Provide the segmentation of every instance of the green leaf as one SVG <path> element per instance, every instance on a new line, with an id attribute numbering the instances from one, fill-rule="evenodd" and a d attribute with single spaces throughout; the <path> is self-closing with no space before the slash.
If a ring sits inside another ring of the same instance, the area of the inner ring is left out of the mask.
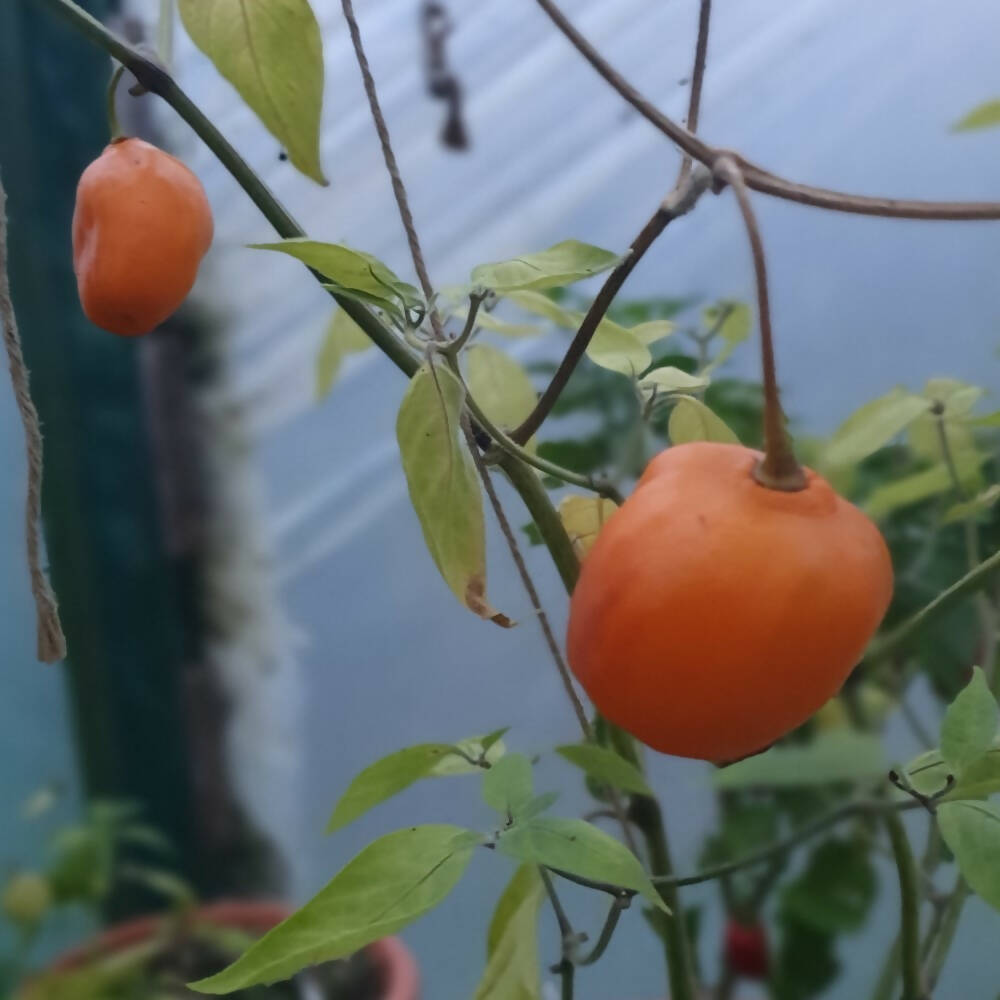
<path id="1" fill-rule="evenodd" d="M 835 432 L 823 456 L 823 464 L 833 467 L 856 463 L 867 457 L 888 443 L 905 429 L 911 423 L 931 408 L 931 401 L 896 387 L 887 394 L 864 405 L 852 414 Z"/>
<path id="2" fill-rule="evenodd" d="M 984 512 L 992 508 L 1000 497 L 1000 484 L 993 484 L 973 498 L 967 501 L 955 504 L 946 511 L 942 520 L 946 524 L 964 520 Z"/>
<path id="3" fill-rule="evenodd" d="M 939 749 L 931 750 L 921 754 L 909 763 L 905 769 L 910 782 L 917 791 L 929 797 L 942 791 L 950 774 L 958 779 L 941 801 L 953 801 L 984 798 L 1000 791 L 1000 748 L 994 745 L 986 754 L 965 767 L 961 775 L 955 776 L 952 767 L 945 762 Z"/>
<path id="4" fill-rule="evenodd" d="M 639 384 L 640 389 L 647 393 L 660 395 L 678 392 L 693 392 L 706 388 L 709 384 L 709 379 L 703 375 L 692 375 L 678 368 L 670 366 L 665 366 L 653 370 L 644 375 Z"/>
<path id="5" fill-rule="evenodd" d="M 510 726 L 497 729 L 486 735 L 481 739 L 480 743 L 483 753 L 487 753 L 493 747 L 501 741 L 503 736 L 509 731 Z"/>
<path id="6" fill-rule="evenodd" d="M 521 865 L 499 899 L 490 926 L 488 936 L 487 966 L 474 994 L 474 1000 L 538 1000 L 541 994 L 540 971 L 538 951 L 538 912 L 545 893 L 536 865 Z"/>
<path id="7" fill-rule="evenodd" d="M 318 400 L 324 398 L 332 388 L 343 360 L 346 356 L 363 351 L 373 345 L 368 337 L 343 309 L 338 308 L 334 313 L 326 331 L 317 360 L 316 371 L 316 392 Z"/>
<path id="8" fill-rule="evenodd" d="M 966 416 L 985 393 L 984 388 L 952 378 L 938 377 L 927 380 L 922 395 L 933 402 L 943 406 L 943 417 L 948 418 Z"/>
<path id="9" fill-rule="evenodd" d="M 878 519 L 898 510 L 954 489 L 951 473 L 947 465 L 943 462 L 923 471 L 892 482 L 873 490 L 863 505 L 870 517 Z M 961 456 L 956 456 L 956 464 L 961 479 L 967 484 L 978 475 L 978 466 L 985 459 L 981 456 L 970 457 L 968 463 L 960 461 Z"/>
<path id="10" fill-rule="evenodd" d="M 573 744 L 557 747 L 555 752 L 593 778 L 626 792 L 647 795 L 653 794 L 643 775 L 636 767 L 612 750 L 592 744 Z"/>
<path id="11" fill-rule="evenodd" d="M 888 766 L 880 740 L 875 736 L 848 729 L 821 732 L 810 744 L 780 746 L 716 771 L 713 775 L 713 783 L 716 788 L 728 790 L 761 786 L 778 787 L 802 787 L 840 782 L 880 778 L 888 772 Z"/>
<path id="12" fill-rule="evenodd" d="M 713 330 L 718 323 L 718 334 L 727 344 L 736 345 L 748 339 L 752 324 L 752 313 L 748 304 L 740 302 L 723 302 L 703 309 L 703 322 L 707 330 Z M 725 311 L 725 318 L 718 322 Z"/>
<path id="13" fill-rule="evenodd" d="M 342 290 L 355 294 L 363 301 L 398 312 L 400 305 L 415 309 L 423 305 L 417 290 L 401 280 L 385 265 L 372 255 L 339 244 L 327 243 L 305 238 L 294 238 L 277 242 L 250 244 L 250 248 L 279 252 L 294 257 L 327 278 L 334 290 Z"/>
<path id="14" fill-rule="evenodd" d="M 493 764 L 506 753 L 506 747 L 502 739 L 498 737 L 486 745 L 491 736 L 506 733 L 506 728 L 488 736 L 476 737 L 459 741 L 453 748 L 456 752 L 440 760 L 433 769 L 432 776 L 447 776 L 473 774 L 480 774 L 483 768 L 476 764 L 470 764 L 465 758 L 470 758 L 475 761 L 482 757 L 486 763 Z"/>
<path id="15" fill-rule="evenodd" d="M 455 755 L 453 747 L 449 744 L 436 743 L 418 745 L 400 750 L 380 759 L 363 770 L 355 777 L 337 804 L 327 825 L 327 833 L 332 833 L 346 826 L 378 804 L 401 792 L 420 779 L 432 775 L 443 760 Z"/>
<path id="16" fill-rule="evenodd" d="M 992 746 L 1000 719 L 1000 708 L 988 685 L 983 670 L 977 666 L 969 683 L 958 695 L 946 711 L 941 728 L 941 752 L 945 761 L 960 775 L 967 766 L 985 755 Z"/>
<path id="17" fill-rule="evenodd" d="M 699 400 L 692 397 L 683 397 L 674 405 L 668 424 L 668 435 L 673 445 L 697 441 L 710 441 L 726 443 L 739 443 L 736 434 L 711 409 Z"/>
<path id="18" fill-rule="evenodd" d="M 528 289 L 545 289 L 569 284 L 613 268 L 622 260 L 618 255 L 591 245 L 568 239 L 540 252 L 525 255 L 502 262 L 479 265 L 471 273 L 472 284 L 489 288 L 499 293 Z"/>
<path id="19" fill-rule="evenodd" d="M 421 523 L 426 544 L 442 576 L 459 600 L 476 614 L 506 627 L 512 624 L 509 619 L 493 610 L 486 601 L 485 532 L 479 481 L 472 460 L 459 436 L 459 419 L 464 400 L 464 388 L 458 378 L 442 366 L 429 367 L 426 363 L 413 376 L 401 405 L 397 420 L 397 438 L 412 505 Z"/>
<path id="20" fill-rule="evenodd" d="M 782 894 L 782 909 L 797 920 L 825 933 L 831 934 L 856 931 L 862 927 L 877 893 L 876 874 L 863 844 L 853 840 L 832 839 L 823 843 L 813 851 L 805 871 L 786 887 Z"/>
<path id="21" fill-rule="evenodd" d="M 562 498 L 558 506 L 559 517 L 578 557 L 582 561 L 592 547 L 604 525 L 618 508 L 615 502 L 606 498 L 571 494 Z"/>
<path id="22" fill-rule="evenodd" d="M 542 865 L 584 878 L 637 891 L 656 907 L 666 910 L 665 905 L 636 857 L 619 841 L 584 820 L 539 817 L 522 824 L 517 824 L 499 834 L 496 849 L 519 861 Z"/>
<path id="23" fill-rule="evenodd" d="M 471 395 L 494 424 L 502 429 L 515 428 L 531 413 L 537 400 L 537 394 L 529 376 L 517 362 L 501 351 L 486 345 L 474 345 L 465 352 L 466 366 L 466 384 Z"/>
<path id="24" fill-rule="evenodd" d="M 996 909 L 1000 909 L 1000 810 L 994 804 L 975 802 L 956 802 L 939 805 L 937 812 L 940 831 L 945 842 L 954 855 L 960 871 L 974 892 Z"/>
<path id="25" fill-rule="evenodd" d="M 537 336 L 542 333 L 542 328 L 534 324 L 515 324 L 502 320 L 482 309 L 477 316 L 477 325 L 483 328 L 510 338 L 520 338 Z M 467 314 L 463 314 L 461 318 L 464 320 Z"/>
<path id="26" fill-rule="evenodd" d="M 532 798 L 519 808 L 517 816 L 518 821 L 525 822 L 547 811 L 557 800 L 559 796 L 557 792 L 547 792 Z"/>
<path id="27" fill-rule="evenodd" d="M 985 102 L 975 107 L 952 126 L 952 131 L 958 132 L 985 129 L 1000 125 L 1000 99 L 993 99 Z"/>
<path id="28" fill-rule="evenodd" d="M 227 79 L 285 149 L 294 167 L 320 184 L 327 184 L 320 163 L 319 141 L 324 79 L 322 35 L 308 0 L 268 0 L 267 4 L 233 0 L 178 0 L 181 19 L 194 44 L 211 59 L 221 75 Z"/>
<path id="29" fill-rule="evenodd" d="M 247 952 L 225 970 L 190 987 L 202 993 L 221 994 L 287 979 L 306 967 L 346 956 L 382 937 L 396 933 L 441 902 L 460 879 L 476 846 L 483 842 L 479 834 L 451 825 L 429 825 L 408 828 L 382 837 L 362 850 L 311 900 L 249 948 Z"/>
<path id="30" fill-rule="evenodd" d="M 586 355 L 594 363 L 609 370 L 635 378 L 651 364 L 651 355 L 644 343 L 632 332 L 622 327 L 603 322 L 598 328 L 586 349 Z"/>
<path id="31" fill-rule="evenodd" d="M 517 817 L 520 811 L 533 797 L 533 778 L 531 762 L 523 753 L 508 753 L 499 760 L 484 774 L 482 784 L 482 793 L 485 803 L 502 815 Z"/>
<path id="32" fill-rule="evenodd" d="M 668 320 L 650 320 L 631 327 L 624 327 L 643 344 L 648 346 L 671 334 L 676 327 L 674 323 Z"/>

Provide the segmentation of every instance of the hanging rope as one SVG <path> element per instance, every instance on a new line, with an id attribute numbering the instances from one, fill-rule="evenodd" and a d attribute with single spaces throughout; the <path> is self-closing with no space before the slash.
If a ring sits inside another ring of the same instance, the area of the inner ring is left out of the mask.
<path id="1" fill-rule="evenodd" d="M 66 644 L 59 617 L 55 596 L 41 563 L 40 517 L 41 513 L 42 439 L 37 412 L 30 396 L 28 372 L 24 361 L 13 308 L 7 266 L 7 236 L 6 193 L 0 181 L 0 319 L 16 403 L 21 416 L 25 435 L 28 475 L 25 521 L 28 565 L 37 618 L 37 656 L 43 662 L 56 662 L 66 656 Z"/>

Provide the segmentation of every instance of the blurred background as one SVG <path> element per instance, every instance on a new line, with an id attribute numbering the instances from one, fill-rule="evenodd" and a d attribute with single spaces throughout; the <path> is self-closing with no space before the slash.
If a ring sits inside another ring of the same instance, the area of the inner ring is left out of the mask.
<path id="1" fill-rule="evenodd" d="M 30 0 L 0 4 L 0 169 L 8 192 L 13 296 L 46 436 L 45 530 L 71 654 L 65 668 L 37 665 L 23 544 L 24 459 L 21 431 L 7 381 L 0 388 L 0 568 L 6 665 L 0 705 L 0 865 L 41 865 L 51 826 L 76 822 L 89 798 L 128 800 L 175 846 L 175 867 L 201 894 L 307 898 L 374 835 L 415 822 L 487 822 L 475 786 L 449 782 L 420 785 L 332 838 L 322 835 L 331 807 L 354 773 L 380 755 L 417 742 L 451 741 L 512 724 L 507 743 L 532 751 L 574 739 L 574 721 L 499 534 L 490 526 L 490 599 L 522 624 L 505 633 L 463 612 L 433 571 L 406 495 L 393 429 L 403 381 L 376 351 L 347 358 L 331 395 L 317 401 L 315 365 L 332 303 L 297 263 L 244 249 L 273 235 L 247 197 L 171 110 L 151 98 L 122 100 L 128 128 L 178 154 L 206 184 L 217 232 L 191 303 L 154 336 L 133 343 L 91 328 L 79 310 L 70 261 L 69 226 L 77 177 L 106 141 L 107 58 Z M 674 181 L 679 158 L 665 140 L 600 81 L 530 0 L 444 0 L 454 27 L 445 50 L 461 99 L 443 102 L 428 93 L 419 0 L 364 0 L 358 15 L 434 282 L 463 283 L 474 266 L 573 237 L 621 252 Z M 861 193 L 971 200 L 999 197 L 1000 131 L 952 135 L 954 121 L 1000 89 L 994 39 L 1000 36 L 1000 7 L 975 0 L 868 3 L 863 0 L 715 0 L 701 126 L 705 137 L 795 180 Z M 1000 293 L 997 225 L 924 223 L 844 216 L 757 198 L 769 259 L 785 406 L 802 432 L 826 434 L 866 399 L 940 374 L 1000 386 Z M 272 137 L 177 25 L 173 70 L 178 80 L 315 237 L 367 249 L 409 279 L 411 267 L 338 3 L 317 2 L 327 69 L 322 153 L 328 189 L 296 174 Z M 669 115 L 685 114 L 697 0 L 564 0 L 562 7 L 602 52 Z M 707 197 L 663 236 L 629 280 L 623 300 L 707 303 L 724 297 L 752 302 L 752 272 L 733 200 Z M 402 934 L 419 959 L 428 999 L 469 997 L 482 967 L 488 913 L 509 872 L 501 858 L 483 857 L 445 905 Z M 708 766 L 658 757 L 649 761 L 681 871 L 693 870 L 714 809 Z M 1000 917 L 976 899 L 967 906 L 940 995 L 993 999 Z M 866 994 L 896 927 L 896 889 L 889 868 L 866 924 L 838 944 L 845 971 L 821 995 L 844 1000 Z M 662 996 L 662 963 L 654 937 L 635 928 L 579 984 L 582 998 Z M 89 10 L 135 40 L 155 41 L 156 3 L 89 0 Z M 714 888 L 700 885 L 685 898 L 702 907 L 701 959 L 717 964 L 721 915 Z M 546 608 L 561 629 L 566 597 L 543 549 L 527 551 Z M 556 332 L 507 344 L 526 365 L 558 358 L 566 335 Z M 586 809 L 586 795 L 554 764 L 542 764 L 540 779 L 563 788 L 561 811 Z M 889 750 L 901 759 L 920 750 L 907 730 L 890 720 Z M 135 886 L 112 894 L 114 913 L 135 913 L 147 900 Z M 55 927 L 48 950 L 74 942 L 85 928 L 73 922 Z M 735 376 L 757 379 L 755 352 L 744 349 L 731 363 Z M 41 790 L 53 803 L 43 818 L 31 818 Z M 542 960 L 555 955 L 555 935 L 547 927 Z"/>

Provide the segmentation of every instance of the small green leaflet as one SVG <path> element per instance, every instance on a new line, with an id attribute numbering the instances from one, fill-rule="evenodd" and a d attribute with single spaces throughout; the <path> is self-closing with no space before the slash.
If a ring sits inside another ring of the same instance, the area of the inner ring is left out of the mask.
<path id="1" fill-rule="evenodd" d="M 639 384 L 640 389 L 647 394 L 661 396 L 675 392 L 688 393 L 700 391 L 709 385 L 709 379 L 702 375 L 693 375 L 675 367 L 666 366 L 652 370 L 644 375 Z"/>
<path id="2" fill-rule="evenodd" d="M 621 842 L 584 820 L 539 817 L 523 823 L 518 823 L 498 836 L 497 845 L 499 851 L 521 862 L 541 865 L 581 877 L 636 891 L 656 907 L 666 910 L 666 906 L 636 857 Z"/>
<path id="3" fill-rule="evenodd" d="M 317 399 L 322 399 L 330 392 L 338 374 L 343 360 L 346 356 L 363 351 L 372 346 L 372 342 L 343 309 L 338 308 L 334 313 L 324 335 L 316 366 L 316 391 Z"/>
<path id="4" fill-rule="evenodd" d="M 459 436 L 459 422 L 464 399 L 464 386 L 446 367 L 424 365 L 412 377 L 397 417 L 397 438 L 412 505 L 420 521 L 427 547 L 444 580 L 462 603 L 476 614 L 504 627 L 512 626 L 510 619 L 491 608 L 486 599 L 485 532 L 479 480 L 471 458 Z"/>
<path id="5" fill-rule="evenodd" d="M 465 351 L 466 383 L 469 393 L 490 420 L 502 429 L 516 428 L 532 411 L 537 399 L 537 394 L 529 376 L 517 362 L 501 351 L 484 344 L 476 344 Z"/>
<path id="6" fill-rule="evenodd" d="M 517 870 L 498 901 L 488 932 L 487 964 L 474 996 L 474 1000 L 538 1000 L 541 994 L 540 971 L 538 951 L 538 912 L 545 893 L 536 865 L 522 865 Z"/>
<path id="7" fill-rule="evenodd" d="M 401 308 L 422 309 L 423 302 L 417 290 L 397 277 L 388 267 L 371 255 L 342 245 L 322 242 L 305 238 L 294 238 L 277 242 L 253 244 L 249 248 L 279 252 L 294 257 L 329 279 L 332 291 L 342 291 L 365 302 L 385 309 L 397 317 L 402 315 Z"/>
<path id="8" fill-rule="evenodd" d="M 604 318 L 600 323 L 586 350 L 589 359 L 602 367 L 634 378 L 651 364 L 651 356 L 647 346 L 650 337 L 657 339 L 668 332 L 661 321 L 653 321 L 630 329 Z M 559 327 L 573 331 L 578 329 L 585 316 L 581 313 L 566 309 L 539 292 L 527 290 L 509 293 L 506 297 L 524 310 L 548 319 Z"/>
<path id="9" fill-rule="evenodd" d="M 482 737 L 475 737 L 459 741 L 454 747 L 456 752 L 440 760 L 431 772 L 434 777 L 483 773 L 479 764 L 470 764 L 466 757 L 476 761 L 482 757 L 487 764 L 494 764 L 506 751 L 506 747 L 501 737 L 508 731 L 507 727 Z"/>
<path id="10" fill-rule="evenodd" d="M 997 728 L 1000 721 L 1000 708 L 989 687 L 982 669 L 977 666 L 969 683 L 958 695 L 946 711 L 941 728 L 941 752 L 944 759 L 956 772 L 956 776 L 961 775 L 966 767 L 985 755 L 991 747 L 997 734 Z"/>
<path id="11" fill-rule="evenodd" d="M 499 760 L 484 774 L 482 782 L 482 793 L 485 803 L 502 815 L 516 817 L 524 806 L 533 799 L 533 778 L 531 761 L 522 753 L 508 753 Z"/>
<path id="12" fill-rule="evenodd" d="M 954 855 L 962 874 L 974 892 L 996 909 L 1000 909 L 1000 810 L 993 804 L 982 802 L 956 802 L 942 804 L 936 809 L 941 836 Z"/>
<path id="13" fill-rule="evenodd" d="M 896 387 L 884 396 L 866 403 L 851 415 L 835 432 L 823 456 L 823 465 L 834 467 L 857 463 L 887 444 L 915 420 L 930 409 L 932 404 L 930 400 Z"/>
<path id="14" fill-rule="evenodd" d="M 954 487 L 950 470 L 946 464 L 942 462 L 923 471 L 902 478 L 873 490 L 862 506 L 872 518 L 878 519 L 894 511 L 943 493 L 953 491 Z M 967 487 L 979 480 L 979 466 L 985 459 L 984 455 L 966 455 L 955 456 L 955 462 L 960 478 Z"/>
<path id="15" fill-rule="evenodd" d="M 877 737 L 848 729 L 839 729 L 819 734 L 811 743 L 798 746 L 780 746 L 716 771 L 713 775 L 713 785 L 720 789 L 735 789 L 761 786 L 778 787 L 803 787 L 884 777 L 889 770 L 881 742 Z"/>
<path id="16" fill-rule="evenodd" d="M 906 766 L 906 772 L 911 784 L 920 793 L 929 796 L 942 792 L 949 774 L 958 778 L 941 801 L 985 798 L 1000 791 L 1000 747 L 993 745 L 986 754 L 965 767 L 960 776 L 955 776 L 953 768 L 945 762 L 939 750 L 930 750 L 918 756 Z"/>
<path id="17" fill-rule="evenodd" d="M 708 441 L 726 443 L 739 443 L 737 436 L 720 417 L 701 401 L 693 397 L 685 396 L 679 398 L 672 411 L 668 423 L 668 435 L 673 445 L 697 441 Z"/>
<path id="18" fill-rule="evenodd" d="M 566 240 L 545 250 L 496 263 L 479 265 L 472 271 L 471 284 L 489 288 L 499 293 L 528 289 L 543 289 L 567 285 L 613 268 L 623 259 L 611 252 L 574 240 Z"/>
<path id="19" fill-rule="evenodd" d="M 349 955 L 375 940 L 397 932 L 440 903 L 460 879 L 476 846 L 483 842 L 480 835 L 453 825 L 429 825 L 408 828 L 382 837 L 365 848 L 336 875 L 319 894 L 249 948 L 240 958 L 220 973 L 190 986 L 201 993 L 222 994 L 287 979 L 308 966 Z"/>
<path id="20" fill-rule="evenodd" d="M 452 774 L 469 773 L 480 769 L 468 764 L 455 750 L 454 746 L 441 743 L 429 743 L 409 747 L 388 755 L 365 768 L 354 778 L 335 808 L 327 827 L 327 832 L 332 833 L 346 826 L 377 805 L 404 790 L 422 778 Z M 452 760 L 464 764 L 465 770 L 448 771 L 447 764 Z"/>
<path id="21" fill-rule="evenodd" d="M 220 74 L 227 79 L 285 149 L 293 165 L 311 179 L 326 185 L 320 162 L 319 142 L 324 80 L 322 35 L 308 0 L 268 0 L 267 4 L 233 0 L 178 0 L 180 15 L 191 40 L 212 60 Z"/>
<path id="22" fill-rule="evenodd" d="M 557 747 L 555 752 L 572 764 L 584 771 L 587 775 L 622 791 L 645 795 L 653 794 L 642 773 L 632 764 L 611 749 L 589 744 L 574 744 Z"/>
<path id="23" fill-rule="evenodd" d="M 993 484 L 968 501 L 956 503 L 946 511 L 943 517 L 943 523 L 948 524 L 981 514 L 994 506 L 1000 497 L 1000 484 Z"/>
<path id="24" fill-rule="evenodd" d="M 952 131 L 956 132 L 978 130 L 994 127 L 1000 125 L 1000 99 L 993 99 L 985 102 L 975 107 L 952 126 Z"/>

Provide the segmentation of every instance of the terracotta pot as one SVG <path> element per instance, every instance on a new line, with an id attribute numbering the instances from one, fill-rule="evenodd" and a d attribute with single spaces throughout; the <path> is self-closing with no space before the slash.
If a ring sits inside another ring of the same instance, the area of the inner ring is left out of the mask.
<path id="1" fill-rule="evenodd" d="M 201 922 L 258 935 L 263 935 L 294 912 L 284 903 L 234 900 L 217 902 L 198 908 L 189 918 L 194 922 Z M 413 953 L 396 937 L 386 937 L 368 946 L 368 954 L 381 975 L 382 985 L 381 1000 L 420 1000 L 419 972 Z M 87 944 L 64 953 L 50 967 L 51 972 L 67 972 L 81 967 L 95 958 L 132 947 L 148 939 L 161 927 L 163 918 L 159 916 L 148 916 L 135 919 L 112 927 Z"/>

